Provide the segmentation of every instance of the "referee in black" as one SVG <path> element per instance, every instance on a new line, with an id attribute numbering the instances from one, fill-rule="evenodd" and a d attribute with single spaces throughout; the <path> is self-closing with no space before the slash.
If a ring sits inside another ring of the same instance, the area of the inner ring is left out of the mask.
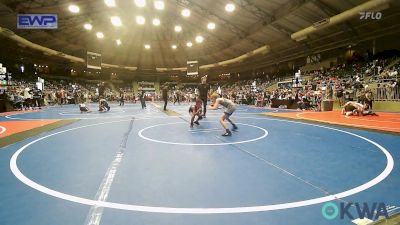
<path id="1" fill-rule="evenodd" d="M 168 88 L 167 84 L 165 84 L 162 90 L 162 96 L 164 103 L 164 111 L 168 110 L 166 109 L 168 101 Z"/>
<path id="2" fill-rule="evenodd" d="M 200 99 L 203 101 L 203 116 L 205 119 L 206 115 L 206 111 L 208 98 L 209 86 L 206 82 L 207 82 L 207 75 L 206 75 L 201 78 L 201 83 L 198 87 Z"/>

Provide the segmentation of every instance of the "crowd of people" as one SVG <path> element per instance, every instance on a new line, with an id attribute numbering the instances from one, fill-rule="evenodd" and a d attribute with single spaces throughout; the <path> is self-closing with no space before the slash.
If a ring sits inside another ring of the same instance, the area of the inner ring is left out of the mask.
<path id="1" fill-rule="evenodd" d="M 297 104 L 298 109 L 313 109 L 319 111 L 321 110 L 321 102 L 324 100 L 338 100 L 339 106 L 343 106 L 347 102 L 351 101 L 362 102 L 368 102 L 369 106 L 372 107 L 372 99 L 391 100 L 400 99 L 399 90 L 399 83 L 397 74 L 400 69 L 398 62 L 390 68 L 383 69 L 385 64 L 389 64 L 390 60 L 377 60 L 366 63 L 357 63 L 349 65 L 344 64 L 325 70 L 318 70 L 307 73 L 302 76 L 306 78 L 300 86 L 296 86 L 293 81 L 289 81 L 287 86 L 283 85 L 275 89 L 265 89 L 269 86 L 270 82 L 259 79 L 255 80 L 239 82 L 225 87 L 225 92 L 226 97 L 239 104 L 246 104 L 258 106 L 270 106 L 276 100 L 286 100 Z M 375 80 L 376 88 L 370 80 Z M 388 78 L 386 74 L 390 74 L 390 81 Z M 256 85 L 261 82 L 264 85 Z"/>
<path id="2" fill-rule="evenodd" d="M 135 101 L 137 98 L 131 90 L 130 88 L 124 87 L 113 90 L 102 83 L 98 84 L 75 83 L 60 81 L 46 81 L 43 88 L 39 88 L 34 81 L 21 81 L 14 81 L 13 85 L 8 87 L 7 90 L 3 94 L 4 98 L 11 102 L 15 110 L 25 110 L 29 109 L 40 108 L 45 105 L 58 105 L 60 106 L 68 104 L 78 104 L 94 102 L 98 102 L 102 99 L 106 99 L 108 101 L 119 101 L 122 95 L 124 100 L 129 101 Z"/>
<path id="3" fill-rule="evenodd" d="M 398 89 L 399 85 L 397 73 L 400 69 L 399 63 L 390 68 L 383 69 L 385 64 L 389 64 L 391 60 L 375 60 L 370 62 L 356 63 L 350 65 L 342 64 L 329 69 L 312 71 L 302 76 L 308 78 L 303 81 L 301 86 L 294 88 L 295 84 L 291 83 L 288 87 L 283 86 L 273 89 L 267 88 L 277 82 L 269 80 L 268 77 L 240 81 L 218 85 L 211 86 L 212 90 L 233 101 L 237 104 L 241 104 L 252 105 L 262 107 L 271 107 L 274 100 L 287 100 L 291 102 L 296 102 L 299 109 L 308 109 L 321 110 L 321 102 L 324 100 L 337 100 L 342 107 L 347 101 L 356 101 L 360 102 L 364 99 L 386 99 L 388 100 L 399 99 Z M 169 100 L 175 103 L 183 101 L 194 101 L 196 97 L 197 92 L 195 87 L 186 87 L 180 88 L 172 87 L 169 96 Z M 376 87 L 369 87 L 374 79 L 376 83 Z M 384 80 L 388 72 L 390 75 L 391 80 Z"/>
<path id="4" fill-rule="evenodd" d="M 303 80 L 299 86 L 290 81 L 274 90 L 269 87 L 277 82 L 267 76 L 251 79 L 220 83 L 207 84 L 208 95 L 215 92 L 222 97 L 230 100 L 236 104 L 254 105 L 260 107 L 287 107 L 287 105 L 273 105 L 277 100 L 290 102 L 300 109 L 321 110 L 321 101 L 326 100 L 337 100 L 341 107 L 347 102 L 352 101 L 360 102 L 368 101 L 372 108 L 372 99 L 379 99 L 393 100 L 400 99 L 398 75 L 400 68 L 399 60 L 394 59 L 390 60 L 375 60 L 370 62 L 356 63 L 348 65 L 343 64 L 326 69 L 312 71 L 302 75 Z M 83 104 L 91 102 L 98 102 L 102 99 L 109 101 L 119 101 L 121 106 L 126 102 L 135 102 L 139 99 L 144 109 L 147 96 L 154 100 L 171 102 L 175 104 L 194 102 L 200 97 L 205 102 L 209 96 L 204 96 L 204 85 L 192 84 L 186 84 L 168 83 L 162 84 L 160 93 L 149 93 L 141 89 L 135 94 L 131 87 L 88 83 L 82 83 L 59 81 L 45 81 L 43 91 L 32 81 L 18 80 L 2 94 L 2 99 L 8 99 L 13 105 L 16 110 L 22 110 L 36 108 L 40 108 L 45 105 Z M 388 69 L 383 66 L 397 61 Z"/>

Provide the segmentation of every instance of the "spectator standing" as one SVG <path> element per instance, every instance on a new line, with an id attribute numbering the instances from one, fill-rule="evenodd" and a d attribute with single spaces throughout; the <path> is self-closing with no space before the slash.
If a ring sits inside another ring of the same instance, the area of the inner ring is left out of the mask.
<path id="1" fill-rule="evenodd" d="M 145 90 L 142 90 L 140 94 L 140 98 L 139 96 L 140 100 L 142 109 L 145 109 L 146 108 L 145 95 Z"/>
<path id="2" fill-rule="evenodd" d="M 166 85 L 165 84 L 162 90 L 162 96 L 164 103 L 164 108 L 163 106 L 164 111 L 168 110 L 166 109 L 168 101 L 168 86 Z"/>

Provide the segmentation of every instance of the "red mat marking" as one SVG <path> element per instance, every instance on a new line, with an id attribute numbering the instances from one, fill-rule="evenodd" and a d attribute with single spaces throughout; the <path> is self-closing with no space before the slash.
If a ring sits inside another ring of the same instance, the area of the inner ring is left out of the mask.
<path id="1" fill-rule="evenodd" d="M 339 125 L 361 128 L 371 129 L 381 131 L 386 131 L 400 133 L 400 113 L 383 113 L 385 112 L 378 113 L 377 112 L 378 116 L 348 116 L 341 115 L 339 111 L 319 112 L 315 112 L 303 111 L 305 112 L 271 113 L 264 113 L 267 115 L 284 118 L 297 119 L 307 120 L 332 124 Z"/>
<path id="2" fill-rule="evenodd" d="M 61 120 L 40 120 L 38 121 L 4 121 L 0 122 L 0 127 L 4 127 L 6 130 L 2 133 L 0 134 L 0 138 L 2 138 L 10 135 L 29 130 L 39 127 L 41 127 L 50 124 L 60 121 Z"/>

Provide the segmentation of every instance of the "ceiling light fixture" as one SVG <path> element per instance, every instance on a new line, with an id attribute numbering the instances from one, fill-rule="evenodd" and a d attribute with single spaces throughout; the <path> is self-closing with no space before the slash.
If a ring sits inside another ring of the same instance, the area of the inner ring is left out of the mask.
<path id="1" fill-rule="evenodd" d="M 116 5 L 115 0 L 104 0 L 105 4 L 109 7 L 115 7 Z"/>
<path id="2" fill-rule="evenodd" d="M 152 47 L 148 44 L 146 44 L 144 45 L 145 49 L 150 49 Z"/>
<path id="3" fill-rule="evenodd" d="M 146 0 L 134 0 L 134 1 L 136 5 L 137 6 L 141 8 L 145 7 L 146 5 Z"/>
<path id="4" fill-rule="evenodd" d="M 177 49 L 177 45 L 172 45 L 171 48 L 173 49 Z"/>
<path id="5" fill-rule="evenodd" d="M 96 35 L 98 39 L 103 39 L 104 38 L 104 34 L 101 32 L 97 32 Z"/>
<path id="6" fill-rule="evenodd" d="M 117 42 L 116 43 L 118 46 L 122 44 L 121 40 L 119 39 L 115 41 Z"/>
<path id="7" fill-rule="evenodd" d="M 68 8 L 70 12 L 75 13 L 79 13 L 80 9 L 77 5 L 70 5 Z"/>
<path id="8" fill-rule="evenodd" d="M 201 35 L 198 35 L 198 37 L 197 35 L 195 39 L 197 43 L 201 43 L 205 40 L 204 39 Z"/>
<path id="9" fill-rule="evenodd" d="M 84 25 L 84 29 L 88 30 L 92 30 L 93 26 L 91 24 L 87 23 L 85 24 Z"/>
<path id="10" fill-rule="evenodd" d="M 114 26 L 118 27 L 122 26 L 122 24 L 121 19 L 117 16 L 112 16 L 111 18 L 111 22 Z"/>
<path id="11" fill-rule="evenodd" d="M 159 26 L 160 24 L 160 20 L 156 18 L 155 17 L 152 21 L 153 25 L 155 26 Z"/>
<path id="12" fill-rule="evenodd" d="M 154 5 L 155 9 L 160 10 L 164 10 L 165 6 L 164 1 L 159 0 L 155 0 L 157 1 L 154 1 Z"/>
<path id="13" fill-rule="evenodd" d="M 181 15 L 184 17 L 189 17 L 191 15 L 191 11 L 188 9 L 184 9 L 181 11 Z"/>
<path id="14" fill-rule="evenodd" d="M 136 23 L 141 25 L 145 24 L 145 18 L 142 16 L 136 16 Z"/>
<path id="15" fill-rule="evenodd" d="M 207 24 L 207 28 L 210 30 L 214 30 L 216 26 L 215 23 L 211 22 Z"/>
<path id="16" fill-rule="evenodd" d="M 174 28 L 175 32 L 181 32 L 182 31 L 182 27 L 180 25 L 176 25 Z"/>
<path id="17" fill-rule="evenodd" d="M 187 47 L 192 47 L 193 46 L 192 42 L 188 42 L 186 43 Z"/>
<path id="18" fill-rule="evenodd" d="M 235 9 L 235 5 L 233 3 L 229 3 L 225 6 L 225 10 L 228 12 L 233 12 Z"/>

